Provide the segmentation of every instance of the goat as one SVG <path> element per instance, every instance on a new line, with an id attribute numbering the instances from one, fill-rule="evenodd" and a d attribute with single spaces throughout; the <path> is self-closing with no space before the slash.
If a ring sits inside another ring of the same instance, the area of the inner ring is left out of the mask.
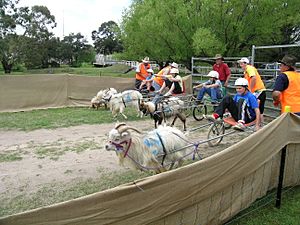
<path id="1" fill-rule="evenodd" d="M 140 92 L 133 90 L 128 90 L 121 93 L 109 95 L 105 95 L 104 100 L 108 101 L 110 109 L 114 118 L 115 117 L 120 113 L 127 120 L 127 116 L 123 113 L 125 108 L 125 107 L 130 106 L 134 107 L 138 113 L 137 116 L 142 118 L 143 114 L 140 110 L 140 103 L 143 98 L 143 97 Z"/>
<path id="2" fill-rule="evenodd" d="M 186 150 L 183 148 L 186 144 L 185 136 L 181 131 L 176 128 L 166 126 L 160 126 L 156 129 L 143 134 L 136 128 L 129 126 L 124 123 L 116 124 L 115 128 L 110 131 L 108 137 L 108 141 L 104 148 L 108 151 L 115 150 L 119 160 L 119 164 L 123 166 L 126 165 L 133 169 L 138 169 L 143 171 L 153 169 L 158 173 L 172 169 L 176 161 L 178 161 L 177 167 L 182 165 L 184 156 L 186 155 Z M 131 134 L 130 130 L 137 132 Z"/>
<path id="3" fill-rule="evenodd" d="M 109 93 L 111 94 L 115 94 L 117 93 L 116 89 L 112 88 L 106 88 L 108 89 L 100 90 L 97 94 L 97 95 L 92 98 L 91 103 L 91 107 L 89 108 L 96 108 L 98 111 L 98 109 L 102 104 L 106 107 L 104 108 L 107 109 L 107 102 L 103 97 Z"/>
<path id="4" fill-rule="evenodd" d="M 158 125 L 162 124 L 162 121 L 173 116 L 174 116 L 174 118 L 170 126 L 174 126 L 175 122 L 178 118 L 182 121 L 183 125 L 183 130 L 186 131 L 186 117 L 182 110 L 184 107 L 184 102 L 178 98 L 176 97 L 171 97 L 171 98 L 163 100 L 164 101 L 159 102 L 156 104 L 152 102 L 141 102 L 140 106 L 141 112 L 142 110 L 145 114 L 149 113 L 153 119 L 155 128 L 157 128 L 157 124 Z"/>

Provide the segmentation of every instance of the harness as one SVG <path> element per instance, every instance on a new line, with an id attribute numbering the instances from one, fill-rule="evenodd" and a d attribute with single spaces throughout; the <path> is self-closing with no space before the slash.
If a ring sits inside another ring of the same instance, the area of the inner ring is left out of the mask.
<path id="1" fill-rule="evenodd" d="M 162 145 L 163 151 L 164 153 L 163 158 L 161 164 L 163 166 L 164 161 L 167 155 L 167 152 L 165 146 L 161 137 L 157 131 L 156 134 L 158 137 Z"/>
<path id="2" fill-rule="evenodd" d="M 126 144 L 127 146 L 127 147 L 124 154 L 124 159 L 128 154 L 128 152 L 131 146 L 132 142 L 132 138 L 128 139 L 130 140 L 125 140 L 119 143 L 113 142 L 110 143 L 115 146 L 117 149 L 117 150 L 121 149 L 123 152 L 124 148 L 122 144 Z"/>

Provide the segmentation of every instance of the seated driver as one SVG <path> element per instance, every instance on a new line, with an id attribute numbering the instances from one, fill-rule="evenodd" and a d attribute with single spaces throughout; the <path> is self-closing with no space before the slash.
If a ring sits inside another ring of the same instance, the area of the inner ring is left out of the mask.
<path id="1" fill-rule="evenodd" d="M 233 128 L 242 131 L 246 129 L 245 124 L 256 120 L 256 130 L 260 129 L 260 114 L 259 107 L 257 99 L 248 89 L 248 81 L 244 78 L 238 78 L 235 82 L 236 94 L 232 97 L 227 95 L 216 108 L 212 115 L 206 116 L 208 120 L 216 121 L 223 117 L 226 109 L 230 112 L 234 120 L 238 122 Z"/>

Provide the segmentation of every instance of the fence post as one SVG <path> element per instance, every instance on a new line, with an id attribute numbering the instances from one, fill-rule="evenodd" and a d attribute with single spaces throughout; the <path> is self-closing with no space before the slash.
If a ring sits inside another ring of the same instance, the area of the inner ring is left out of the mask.
<path id="1" fill-rule="evenodd" d="M 285 162 L 286 156 L 286 147 L 288 146 L 284 146 L 282 149 L 281 156 L 280 167 L 278 183 L 277 190 L 276 203 L 275 207 L 279 209 L 281 205 L 281 199 L 283 183 L 284 175 Z"/>

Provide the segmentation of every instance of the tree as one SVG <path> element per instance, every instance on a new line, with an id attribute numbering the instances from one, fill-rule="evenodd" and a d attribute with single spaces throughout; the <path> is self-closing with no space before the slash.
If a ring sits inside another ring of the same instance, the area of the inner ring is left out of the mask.
<path id="1" fill-rule="evenodd" d="M 298 11 L 299 9 L 297 0 L 246 0 L 242 1 L 238 0 L 166 0 L 162 1 L 148 0 L 146 1 L 134 1 L 128 10 L 124 12 L 121 25 L 122 37 L 125 49 L 124 56 L 133 59 L 139 59 L 146 55 L 159 61 L 168 59 L 177 61 L 190 66 L 190 58 L 193 56 L 212 56 L 219 52 L 224 55 L 233 56 L 250 55 L 250 50 L 252 45 L 269 45 L 293 43 L 300 40 L 300 17 Z"/>
<path id="2" fill-rule="evenodd" d="M 77 33 L 77 34 L 72 33 L 67 36 L 66 35 L 62 41 L 61 49 L 62 55 L 61 54 L 62 59 L 71 65 L 76 67 L 81 65 L 82 62 L 86 62 L 86 61 L 90 62 L 93 61 L 94 57 L 94 53 L 92 51 L 91 45 L 87 45 L 87 41 L 81 33 Z"/>
<path id="3" fill-rule="evenodd" d="M 16 5 L 19 1 L 7 0 L 1 0 L 1 12 L 0 33 L 1 49 L 0 53 L 1 60 L 5 73 L 10 73 L 14 63 L 23 60 L 28 68 L 32 68 L 46 66 L 49 56 L 44 46 L 50 40 L 53 35 L 49 30 L 56 26 L 55 19 L 46 6 L 34 6 L 31 8 L 25 7 L 17 8 Z M 23 31 L 23 34 L 17 34 L 17 29 Z"/>
<path id="4" fill-rule="evenodd" d="M 105 55 L 107 55 L 111 54 L 115 52 L 121 52 L 123 49 L 122 43 L 120 39 L 120 30 L 117 24 L 113 21 L 109 21 L 101 24 L 101 25 L 98 29 L 98 31 L 94 30 L 92 33 L 92 40 L 95 42 L 93 43 L 97 53 L 101 53 Z"/>

